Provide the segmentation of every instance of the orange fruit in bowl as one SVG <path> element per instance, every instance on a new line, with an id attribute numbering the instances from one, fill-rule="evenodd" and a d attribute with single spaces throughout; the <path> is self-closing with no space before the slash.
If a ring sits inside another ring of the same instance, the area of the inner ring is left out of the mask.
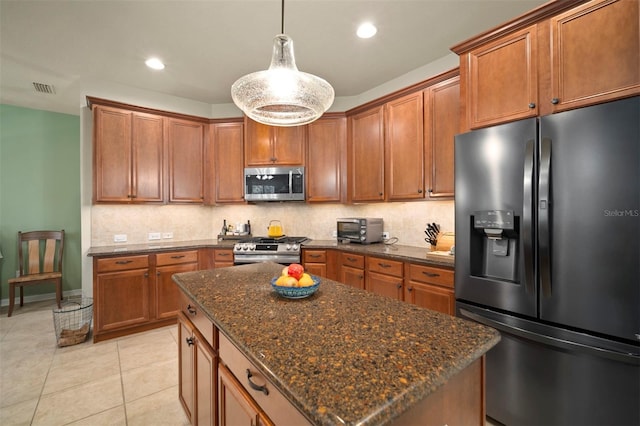
<path id="1" fill-rule="evenodd" d="M 314 283 L 312 277 L 307 273 L 303 273 L 303 274 L 299 280 L 298 280 L 300 287 L 305 287 L 312 286 Z"/>

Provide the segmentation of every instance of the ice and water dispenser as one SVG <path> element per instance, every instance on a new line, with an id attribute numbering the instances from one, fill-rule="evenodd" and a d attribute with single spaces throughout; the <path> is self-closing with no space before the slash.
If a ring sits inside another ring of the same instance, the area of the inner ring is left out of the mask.
<path id="1" fill-rule="evenodd" d="M 517 230 L 519 229 L 518 220 L 513 211 L 505 210 L 485 210 L 481 211 L 475 211 L 472 217 L 471 246 L 470 256 L 471 266 L 471 275 L 515 282 L 518 276 L 518 258 L 519 236 Z"/>

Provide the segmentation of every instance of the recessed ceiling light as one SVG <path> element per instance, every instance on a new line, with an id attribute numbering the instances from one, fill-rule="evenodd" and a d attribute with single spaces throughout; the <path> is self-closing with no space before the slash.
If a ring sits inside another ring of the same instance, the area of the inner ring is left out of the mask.
<path id="1" fill-rule="evenodd" d="M 371 23 L 367 22 L 362 24 L 358 27 L 357 32 L 358 37 L 363 38 L 370 38 L 374 36 L 377 32 L 377 28 Z"/>
<path id="2" fill-rule="evenodd" d="M 160 59 L 154 57 L 149 59 L 145 61 L 145 64 L 150 68 L 157 70 L 161 70 L 165 68 L 165 66 Z"/>

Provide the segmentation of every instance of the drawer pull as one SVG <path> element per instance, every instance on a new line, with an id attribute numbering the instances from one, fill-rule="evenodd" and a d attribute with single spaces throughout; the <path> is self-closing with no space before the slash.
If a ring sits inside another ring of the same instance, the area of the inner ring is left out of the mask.
<path id="1" fill-rule="evenodd" d="M 187 310 L 190 314 L 195 315 L 197 314 L 197 312 L 195 308 L 193 308 L 190 304 L 187 306 Z"/>
<path id="2" fill-rule="evenodd" d="M 226 252 L 220 252 L 216 254 L 219 256 L 225 256 L 225 257 L 230 255 L 230 253 Z"/>
<path id="3" fill-rule="evenodd" d="M 131 260 L 119 260 L 121 261 L 117 261 L 114 263 L 121 265 L 123 265 L 128 264 L 134 262 Z"/>
<path id="4" fill-rule="evenodd" d="M 319 254 L 309 254 L 309 257 L 314 258 L 319 258 L 322 256 Z"/>
<path id="5" fill-rule="evenodd" d="M 422 271 L 422 273 L 428 277 L 439 277 L 440 275 L 441 274 L 435 273 L 431 273 L 426 271 Z"/>
<path id="6" fill-rule="evenodd" d="M 347 260 L 351 262 L 356 262 L 357 260 L 357 258 L 349 257 L 347 257 Z"/>
<path id="7" fill-rule="evenodd" d="M 382 268 L 388 268 L 392 266 L 390 264 L 382 263 L 379 262 L 378 265 Z"/>
<path id="8" fill-rule="evenodd" d="M 170 257 L 173 259 L 178 259 L 183 258 L 186 256 L 184 255 L 174 255 Z"/>
<path id="9" fill-rule="evenodd" d="M 253 376 L 249 369 L 246 370 L 247 374 L 247 380 L 251 388 L 257 391 L 261 391 L 262 392 L 266 395 L 270 394 L 269 393 L 268 389 L 264 385 L 262 386 L 255 384 L 251 379 Z"/>
<path id="10" fill-rule="evenodd" d="M 189 337 L 185 339 L 187 344 L 189 345 L 187 346 L 193 346 L 195 342 L 194 343 L 194 339 L 193 337 Z"/>

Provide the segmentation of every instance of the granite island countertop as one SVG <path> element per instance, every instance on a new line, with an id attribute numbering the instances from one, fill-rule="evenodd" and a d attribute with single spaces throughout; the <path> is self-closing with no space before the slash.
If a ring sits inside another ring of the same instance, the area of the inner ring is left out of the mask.
<path id="1" fill-rule="evenodd" d="M 491 328 L 354 288 L 323 278 L 318 291 L 309 298 L 294 300 L 284 299 L 272 291 L 270 279 L 280 274 L 282 266 L 271 262 L 176 274 L 173 279 L 213 322 L 297 408 L 316 425 L 377 425 L 386 424 L 430 394 L 485 353 L 499 341 L 499 333 Z"/>

